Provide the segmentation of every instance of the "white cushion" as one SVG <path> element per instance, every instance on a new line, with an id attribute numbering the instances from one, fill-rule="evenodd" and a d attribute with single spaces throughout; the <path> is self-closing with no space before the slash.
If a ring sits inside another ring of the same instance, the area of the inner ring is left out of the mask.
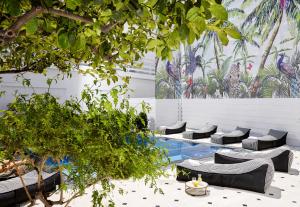
<path id="1" fill-rule="evenodd" d="M 269 135 L 266 135 L 262 137 L 257 138 L 260 140 L 268 141 L 272 141 L 277 140 L 277 138 L 273 136 Z"/>
<path id="2" fill-rule="evenodd" d="M 204 126 L 199 130 L 198 131 L 198 132 L 204 133 L 212 131 L 214 128 L 214 126 L 212 125 L 208 125 L 208 124 Z"/>
<path id="3" fill-rule="evenodd" d="M 226 133 L 225 136 L 230 137 L 236 137 L 244 135 L 245 134 L 241 131 L 239 130 L 235 130 L 229 133 Z"/>
<path id="4" fill-rule="evenodd" d="M 201 165 L 200 161 L 189 159 L 185 160 L 181 163 L 187 164 L 185 165 L 189 165 L 195 167 L 196 167 Z"/>

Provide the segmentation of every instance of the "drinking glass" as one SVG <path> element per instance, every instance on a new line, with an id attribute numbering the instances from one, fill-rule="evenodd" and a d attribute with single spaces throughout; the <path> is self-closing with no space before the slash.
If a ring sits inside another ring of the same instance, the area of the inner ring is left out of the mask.
<path id="1" fill-rule="evenodd" d="M 201 182 L 202 182 L 202 175 L 200 174 L 198 174 L 198 181 Z"/>

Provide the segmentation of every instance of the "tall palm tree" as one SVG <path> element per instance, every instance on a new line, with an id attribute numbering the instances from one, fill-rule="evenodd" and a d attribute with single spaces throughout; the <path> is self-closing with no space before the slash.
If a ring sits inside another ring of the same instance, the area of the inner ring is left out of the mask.
<path id="1" fill-rule="evenodd" d="M 216 32 L 212 31 L 207 31 L 203 36 L 201 43 L 202 46 L 203 44 L 203 54 L 206 53 L 207 50 L 212 43 L 213 45 L 213 47 L 215 60 L 217 67 L 218 70 L 221 70 L 221 65 L 220 54 L 224 53 L 223 52 L 223 45 Z M 223 0 L 222 3 L 222 4 L 227 11 L 229 16 L 229 17 L 233 18 L 241 15 L 245 13 L 244 12 L 242 9 L 238 8 L 230 8 L 231 4 L 236 1 L 234 0 Z"/>
<path id="2" fill-rule="evenodd" d="M 248 52 L 248 47 L 247 49 L 248 44 L 254 46 L 258 48 L 260 47 L 257 41 L 252 38 L 253 34 L 249 33 L 251 32 L 246 32 L 242 30 L 240 30 L 242 38 L 237 40 L 236 39 L 234 43 L 235 45 L 233 51 L 233 56 L 235 61 L 242 61 L 244 68 L 244 72 L 247 73 L 247 66 L 248 58 L 251 57 Z M 237 59 L 238 58 L 240 59 Z"/>
<path id="3" fill-rule="evenodd" d="M 300 15 L 299 3 L 296 2 L 299 0 L 262 0 L 253 10 L 246 18 L 242 25 L 242 29 L 244 29 L 253 33 L 259 34 L 261 37 L 261 41 L 264 42 L 269 38 L 269 42 L 268 42 L 259 66 L 259 70 L 263 70 L 268 57 L 281 25 L 284 13 L 286 14 L 287 18 L 293 20 L 297 19 L 297 16 Z M 255 80 L 254 80 L 252 92 L 252 96 L 255 96 L 260 85 L 260 81 L 259 76 L 256 76 Z M 248 3 L 253 0 L 244 0 L 244 4 Z"/>
<path id="4" fill-rule="evenodd" d="M 176 98 L 175 93 L 175 87 L 173 82 L 164 69 L 160 69 L 162 70 L 158 70 L 156 74 L 155 87 L 155 95 L 157 99 L 174 99 Z"/>

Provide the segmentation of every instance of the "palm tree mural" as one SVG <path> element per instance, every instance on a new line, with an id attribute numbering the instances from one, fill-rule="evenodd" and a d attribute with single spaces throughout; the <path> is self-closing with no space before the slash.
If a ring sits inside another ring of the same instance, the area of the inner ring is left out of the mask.
<path id="1" fill-rule="evenodd" d="M 223 52 L 223 45 L 216 32 L 211 31 L 204 33 L 201 43 L 202 46 L 203 44 L 203 53 L 206 53 L 212 43 L 213 46 L 215 61 L 218 71 L 219 70 L 221 69 L 221 61 L 219 57 Z M 242 9 L 238 8 L 230 8 L 230 6 L 236 1 L 234 0 L 226 0 L 222 1 L 222 4 L 226 9 L 228 13 L 229 17 L 233 18 L 241 15 L 245 13 L 244 12 Z"/>
<path id="2" fill-rule="evenodd" d="M 242 38 L 238 40 L 235 40 L 234 44 L 233 53 L 234 61 L 236 62 L 240 62 L 240 60 L 243 64 L 245 74 L 246 73 L 253 68 L 252 67 L 253 62 L 248 60 L 256 56 L 250 55 L 249 56 L 248 45 L 250 45 L 259 48 L 261 48 L 260 47 L 257 41 L 253 39 L 253 34 L 249 33 L 251 32 L 246 32 L 242 30 L 240 30 Z"/>
<path id="3" fill-rule="evenodd" d="M 173 99 L 180 98 L 182 94 L 181 76 L 182 70 L 181 52 L 179 50 L 176 55 L 173 59 L 172 62 L 168 61 L 166 63 L 162 62 L 161 66 L 161 70 L 158 70 L 160 71 L 156 73 L 156 84 L 155 82 L 156 90 L 156 97 L 159 98 L 169 98 Z M 158 62 L 157 64 L 156 68 L 157 66 L 158 68 Z"/>
<path id="4" fill-rule="evenodd" d="M 171 79 L 169 78 L 167 73 L 166 70 L 162 69 L 163 70 L 158 70 L 157 74 L 156 72 L 155 90 L 155 97 L 158 99 L 165 99 L 163 98 L 170 99 L 175 99 L 175 93 L 174 84 L 173 84 Z"/>
<path id="5" fill-rule="evenodd" d="M 295 20 L 300 13 L 298 6 L 297 0 L 262 0 L 253 10 L 247 17 L 242 25 L 242 29 L 259 35 L 262 43 L 269 40 L 259 65 L 259 70 L 263 70 L 265 66 L 268 57 L 275 40 L 280 28 L 284 13 L 288 19 Z M 258 75 L 257 75 L 253 83 L 252 88 L 252 96 L 257 96 L 258 89 L 260 86 L 260 79 Z M 251 0 L 244 0 L 245 4 Z"/>
<path id="6" fill-rule="evenodd" d="M 224 0 L 223 4 L 227 9 L 232 22 L 236 24 L 239 29 L 242 38 L 229 43 L 228 47 L 222 46 L 221 41 L 213 31 L 203 34 L 200 41 L 192 44 L 181 46 L 182 51 L 180 63 L 177 60 L 178 54 L 168 67 L 165 62 L 158 72 L 157 86 L 160 93 L 169 98 L 185 97 L 186 98 L 249 98 L 253 97 L 257 98 L 274 97 L 300 97 L 300 52 L 299 48 L 300 44 L 300 0 Z M 176 70 L 179 78 L 171 72 Z M 242 6 L 248 4 L 248 9 Z M 245 8 L 245 12 L 241 9 L 235 7 Z"/>
<path id="7" fill-rule="evenodd" d="M 187 45 L 185 48 L 185 60 L 184 65 L 186 66 L 184 72 L 186 80 L 186 85 L 184 94 L 186 98 L 193 98 L 193 92 L 192 94 L 193 88 L 193 76 L 195 71 L 197 67 L 197 61 L 196 63 L 197 58 L 196 53 L 200 45 L 198 45 L 194 48 L 193 49 L 191 45 Z"/>

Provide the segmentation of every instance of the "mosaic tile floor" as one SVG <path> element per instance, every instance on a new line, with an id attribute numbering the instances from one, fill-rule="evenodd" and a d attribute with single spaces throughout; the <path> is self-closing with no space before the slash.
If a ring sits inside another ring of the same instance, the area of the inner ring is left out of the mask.
<path id="1" fill-rule="evenodd" d="M 116 191 L 112 195 L 117 207 L 127 206 L 128 207 L 269 207 L 300 207 L 300 176 L 298 171 L 300 168 L 300 149 L 292 148 L 294 154 L 293 169 L 289 174 L 276 172 L 270 189 L 264 194 L 237 189 L 214 186 L 209 186 L 209 195 L 196 197 L 188 195 L 184 192 L 185 187 L 184 183 L 177 182 L 175 178 L 175 172 L 172 172 L 169 168 L 168 172 L 170 176 L 166 178 L 162 178 L 158 180 L 158 186 L 163 189 L 164 194 L 154 194 L 154 189 L 144 185 L 144 181 L 134 181 L 130 180 L 124 181 L 114 181 L 117 187 L 121 187 L 126 191 L 124 195 L 120 195 Z M 89 189 L 86 195 L 73 201 L 69 206 L 76 207 L 86 207 L 91 206 L 91 193 L 92 189 Z M 167 137 L 181 139 L 181 135 L 169 136 Z M 205 139 L 200 142 L 209 142 L 209 139 Z M 240 147 L 240 144 L 231 145 L 231 146 Z M 211 162 L 211 158 L 204 161 Z M 53 197 L 59 197 L 56 193 Z"/>

